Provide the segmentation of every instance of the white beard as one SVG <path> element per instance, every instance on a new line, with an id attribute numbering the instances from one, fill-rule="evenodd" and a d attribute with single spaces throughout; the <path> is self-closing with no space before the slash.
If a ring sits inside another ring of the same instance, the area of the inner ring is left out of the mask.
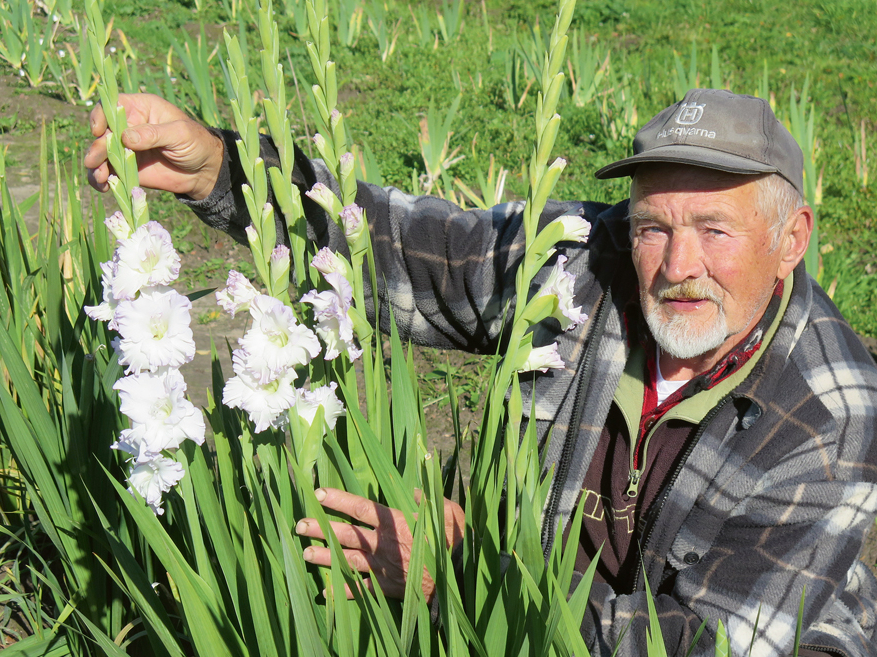
<path id="1" fill-rule="evenodd" d="M 655 291 L 654 296 L 643 294 L 642 304 L 646 321 L 658 345 L 666 353 L 676 358 L 684 360 L 697 357 L 717 348 L 729 337 L 730 333 L 721 297 L 715 293 L 711 285 L 705 280 L 687 280 L 677 285 L 666 285 Z M 677 298 L 706 299 L 716 306 L 716 316 L 706 325 L 702 319 L 674 313 L 667 320 L 663 315 L 662 300 L 668 298 Z"/>
<path id="2" fill-rule="evenodd" d="M 697 321 L 679 314 L 668 320 L 663 319 L 660 315 L 660 307 L 656 305 L 646 314 L 645 318 L 651 332 L 660 348 L 666 353 L 676 358 L 684 360 L 697 357 L 715 349 L 724 343 L 728 336 L 728 326 L 723 308 L 718 305 L 716 318 L 707 326 L 699 326 Z"/>

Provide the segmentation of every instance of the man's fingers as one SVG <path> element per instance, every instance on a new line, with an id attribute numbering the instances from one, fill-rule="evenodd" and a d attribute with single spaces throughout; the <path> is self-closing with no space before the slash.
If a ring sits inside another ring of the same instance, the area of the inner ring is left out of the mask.
<path id="1" fill-rule="evenodd" d="M 87 178 L 90 185 L 97 191 L 102 193 L 109 190 L 109 186 L 107 182 L 109 175 L 109 168 L 106 162 L 105 162 L 98 167 L 93 169 L 88 169 Z"/>
<path id="2" fill-rule="evenodd" d="M 351 549 L 343 549 L 342 553 L 350 567 L 355 570 L 363 573 L 372 571 L 372 566 L 368 555 L 361 550 Z M 331 566 L 332 555 L 330 549 L 326 547 L 316 546 L 310 546 L 303 551 L 303 557 L 306 562 L 319 566 L 326 567 Z"/>
<path id="3" fill-rule="evenodd" d="M 397 513 L 401 516 L 401 512 L 397 512 L 383 505 L 359 496 L 338 489 L 328 488 L 319 488 L 315 493 L 318 501 L 326 508 L 339 512 L 375 528 L 399 522 L 405 523 L 403 517 L 396 518 Z"/>
<path id="4" fill-rule="evenodd" d="M 91 111 L 89 116 L 91 132 L 93 136 L 98 137 L 102 136 L 106 131 L 108 127 L 107 121 L 102 106 L 98 103 Z"/>
<path id="5" fill-rule="evenodd" d="M 83 163 L 86 168 L 95 169 L 107 160 L 106 137 L 102 135 L 91 144 L 83 159 Z"/>
<path id="6" fill-rule="evenodd" d="M 330 525 L 340 544 L 344 547 L 373 552 L 377 549 L 377 534 L 372 530 L 361 527 L 353 526 L 343 522 L 330 522 Z M 295 530 L 297 534 L 311 538 L 325 540 L 325 536 L 316 519 L 307 518 L 300 521 L 296 526 Z"/>

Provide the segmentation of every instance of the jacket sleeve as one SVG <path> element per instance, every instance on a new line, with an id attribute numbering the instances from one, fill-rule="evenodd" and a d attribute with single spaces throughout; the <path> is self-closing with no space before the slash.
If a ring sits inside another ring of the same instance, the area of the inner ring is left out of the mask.
<path id="1" fill-rule="evenodd" d="M 416 343 L 483 353 L 495 353 L 505 309 L 514 297 L 516 268 L 523 255 L 522 202 L 504 204 L 488 210 L 463 210 L 454 204 L 438 197 L 409 195 L 394 188 L 382 188 L 359 181 L 356 203 L 366 211 L 376 260 L 381 329 L 389 331 L 390 307 L 402 338 Z M 246 180 L 236 159 L 235 132 L 217 131 L 225 145 L 225 158 L 217 184 L 210 196 L 202 201 L 181 198 L 205 223 L 225 232 L 246 245 L 245 228 L 250 222 L 240 187 Z M 311 238 L 319 245 L 346 252 L 347 248 L 342 234 L 316 203 L 302 196 Z M 304 193 L 319 181 L 338 192 L 338 185 L 321 160 L 310 160 L 298 149 L 293 180 Z M 565 213 L 582 214 L 584 204 L 550 202 L 543 213 L 543 224 Z M 268 167 L 277 164 L 277 153 L 270 139 L 262 137 L 261 154 Z M 288 242 L 280 210 L 276 213 L 278 242 Z M 373 322 L 375 309 L 367 308 Z M 367 304 L 373 296 L 366 290 Z"/>

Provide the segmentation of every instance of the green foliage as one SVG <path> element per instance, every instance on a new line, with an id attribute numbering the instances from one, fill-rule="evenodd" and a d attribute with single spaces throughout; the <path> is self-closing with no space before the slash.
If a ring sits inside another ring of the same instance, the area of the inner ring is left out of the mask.
<path id="1" fill-rule="evenodd" d="M 52 644 L 59 654 L 90 655 L 85 635 L 95 628 L 104 636 L 117 637 L 122 631 L 128 602 L 100 563 L 109 559 L 109 546 L 95 530 L 100 513 L 110 517 L 123 535 L 130 551 L 151 571 L 151 565 L 132 536 L 112 494 L 110 480 L 95 473 L 118 462 L 107 448 L 120 423 L 112 384 L 121 369 L 105 347 L 109 336 L 104 328 L 90 325 L 82 312 L 83 303 L 95 303 L 94 290 L 100 290 L 99 261 L 107 259 L 110 249 L 105 236 L 93 237 L 74 191 L 80 183 L 78 167 L 67 173 L 58 165 L 57 142 L 52 139 L 52 157 L 43 131 L 41 191 L 19 205 L 11 196 L 6 179 L 5 164 L 0 156 L 0 192 L 3 210 L 0 225 L 0 308 L 3 318 L 0 328 L 0 360 L 3 364 L 0 391 L 0 436 L 8 475 L 15 472 L 26 493 L 20 495 L 16 510 L 2 509 L 11 522 L 3 532 L 17 550 L 19 576 L 4 584 L 5 592 L 15 595 L 31 636 L 21 647 L 36 651 Z M 22 216 L 32 204 L 39 204 L 39 229 L 31 235 Z M 49 161 L 54 161 L 54 185 L 49 181 Z M 62 622 L 74 632 L 60 632 Z"/>

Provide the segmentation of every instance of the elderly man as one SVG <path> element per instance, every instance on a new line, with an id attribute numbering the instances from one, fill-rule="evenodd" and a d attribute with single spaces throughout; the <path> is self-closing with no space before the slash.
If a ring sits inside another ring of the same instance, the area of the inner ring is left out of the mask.
<path id="1" fill-rule="evenodd" d="M 582 573 L 602 545 L 583 635 L 592 654 L 645 654 L 646 609 L 645 570 L 670 654 L 685 654 L 704 618 L 709 636 L 722 620 L 736 654 L 791 655 L 800 598 L 805 586 L 802 655 L 876 655 L 877 581 L 857 557 L 877 509 L 877 369 L 847 324 L 801 264 L 813 226 L 813 211 L 802 202 L 802 152 L 763 100 L 714 90 L 691 90 L 682 102 L 663 110 L 637 134 L 633 156 L 597 171 L 597 178 L 632 176 L 630 199 L 615 206 L 584 202 L 548 203 L 542 221 L 577 213 L 592 223 L 591 241 L 560 249 L 577 279 L 576 301 L 591 315 L 588 324 L 560 336 L 541 326 L 536 341 L 556 341 L 568 369 L 537 376 L 529 420 L 552 439 L 544 457 L 554 476 L 544 518 L 543 543 L 546 554 L 581 499 L 585 515 L 580 535 L 566 538 L 578 546 L 577 570 Z M 468 213 L 438 198 L 412 196 L 360 183 L 357 200 L 367 211 L 374 238 L 383 303 L 391 303 L 401 332 L 421 343 L 492 352 L 499 336 L 502 310 L 514 289 L 514 273 L 521 256 L 521 202 Z M 130 128 L 121 138 L 139 154 L 142 184 L 179 193 L 203 220 L 242 240 L 246 222 L 232 133 L 210 133 L 158 98 L 126 97 Z M 352 548 L 352 563 L 380 580 L 386 592 L 401 592 L 407 564 L 398 562 L 412 538 L 391 521 L 397 512 L 338 491 L 324 490 L 322 503 L 375 527 L 373 532 L 336 523 L 340 541 Z M 96 140 L 85 160 L 93 186 L 106 190 L 105 121 L 99 109 L 91 117 Z M 295 182 L 305 189 L 318 182 L 335 185 L 323 164 L 298 155 Z M 344 244 L 314 204 L 305 207 L 319 243 Z M 463 510 L 449 502 L 449 543 L 461 534 Z M 329 550 L 311 546 L 304 558 L 326 566 Z M 317 524 L 304 518 L 296 531 L 319 539 Z M 267 139 L 262 152 L 269 166 L 277 154 Z M 709 640 L 700 639 L 695 654 L 711 651 Z"/>

